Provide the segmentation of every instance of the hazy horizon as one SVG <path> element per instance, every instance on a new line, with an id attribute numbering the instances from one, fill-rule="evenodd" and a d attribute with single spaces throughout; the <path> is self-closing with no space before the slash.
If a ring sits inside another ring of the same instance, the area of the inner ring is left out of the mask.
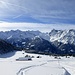
<path id="1" fill-rule="evenodd" d="M 63 30 L 67 29 L 65 30 L 71 29 L 75 29 L 75 25 L 71 24 L 73 25 L 69 24 L 64 24 L 66 25 L 62 24 L 49 24 L 35 23 L 8 23 L 4 22 L 6 23 L 2 22 L 4 23 L 0 23 L 0 31 L 4 31 L 17 30 L 18 29 L 19 30 L 26 31 L 30 30 L 30 31 L 34 30 L 32 31 L 37 31 L 38 30 L 42 32 L 49 32 L 53 29 L 59 30 Z"/>

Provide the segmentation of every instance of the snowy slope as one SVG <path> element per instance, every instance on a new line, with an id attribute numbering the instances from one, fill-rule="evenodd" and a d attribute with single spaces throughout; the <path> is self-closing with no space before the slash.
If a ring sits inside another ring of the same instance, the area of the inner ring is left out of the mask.
<path id="1" fill-rule="evenodd" d="M 27 53 L 21 52 L 16 52 L 12 57 L 6 58 L 0 58 L 0 75 L 36 75 L 34 74 L 39 75 L 70 75 L 65 68 L 62 67 L 59 63 L 58 59 L 54 59 L 53 57 L 43 55 L 39 55 L 40 56 L 42 57 L 40 58 L 35 58 L 38 56 L 38 54 L 29 54 L 28 55 L 33 56 L 35 57 L 31 60 L 33 61 L 16 61 L 15 59 L 20 57 L 24 57 L 26 54 L 27 56 Z M 7 53 L 9 54 L 1 55 L 0 56 L 0 57 L 7 56 L 7 55 L 11 55 L 13 53 Z M 73 73 L 72 75 L 74 75 Z"/>
<path id="2" fill-rule="evenodd" d="M 72 57 L 68 58 L 64 59 L 66 58 L 62 58 L 62 61 L 59 61 L 60 65 L 63 65 L 61 66 L 66 68 L 64 69 L 68 69 L 67 70 L 71 75 L 75 75 L 75 57 Z"/>

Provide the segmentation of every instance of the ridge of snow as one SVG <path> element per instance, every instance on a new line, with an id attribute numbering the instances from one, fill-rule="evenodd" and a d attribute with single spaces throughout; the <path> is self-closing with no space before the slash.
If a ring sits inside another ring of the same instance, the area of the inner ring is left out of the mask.
<path id="1" fill-rule="evenodd" d="M 7 39 L 11 39 L 12 37 L 12 35 L 7 38 Z"/>

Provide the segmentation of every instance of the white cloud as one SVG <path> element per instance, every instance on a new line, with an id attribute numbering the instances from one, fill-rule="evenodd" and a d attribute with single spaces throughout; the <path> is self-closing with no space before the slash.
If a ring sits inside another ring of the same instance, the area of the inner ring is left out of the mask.
<path id="1" fill-rule="evenodd" d="M 42 32 L 49 32 L 53 29 L 60 29 L 58 30 L 62 29 L 60 30 L 69 29 L 75 29 L 75 25 L 72 25 L 68 24 L 70 25 L 64 24 L 66 25 L 62 24 L 48 24 L 34 23 L 6 23 L 2 22 L 4 23 L 0 23 L 0 31 L 4 31 L 13 30 L 17 30 L 18 29 L 23 31 L 34 30 L 34 31 L 38 30 Z"/>

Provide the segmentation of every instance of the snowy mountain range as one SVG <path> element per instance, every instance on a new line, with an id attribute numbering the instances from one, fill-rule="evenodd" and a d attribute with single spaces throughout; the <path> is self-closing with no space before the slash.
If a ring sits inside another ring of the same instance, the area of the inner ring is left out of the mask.
<path id="1" fill-rule="evenodd" d="M 75 52 L 75 30 L 71 29 L 72 30 L 57 30 L 53 29 L 51 32 L 47 33 L 43 33 L 39 31 L 26 31 L 14 30 L 16 31 L 13 30 L 4 32 L 0 32 L 0 39 L 2 39 L 8 42 L 9 43 L 10 43 L 15 46 L 21 48 L 26 49 L 27 52 L 43 53 L 48 53 L 63 54 L 74 54 Z"/>
<path id="2" fill-rule="evenodd" d="M 49 40 L 49 36 L 48 33 L 42 33 L 39 31 L 26 31 L 14 30 L 16 31 L 12 30 L 11 31 L 1 32 L 0 33 L 0 38 L 5 39 L 3 40 L 7 39 L 8 40 L 13 39 L 17 40 L 18 39 L 19 40 L 27 38 L 35 38 L 33 37 L 38 36 L 47 40 Z"/>
<path id="3" fill-rule="evenodd" d="M 56 30 L 54 29 L 49 33 L 50 37 L 50 41 L 52 42 L 58 40 L 56 41 L 61 42 L 65 44 L 69 43 L 70 44 L 74 44 L 75 46 L 75 30 L 71 29 L 72 30 Z"/>

